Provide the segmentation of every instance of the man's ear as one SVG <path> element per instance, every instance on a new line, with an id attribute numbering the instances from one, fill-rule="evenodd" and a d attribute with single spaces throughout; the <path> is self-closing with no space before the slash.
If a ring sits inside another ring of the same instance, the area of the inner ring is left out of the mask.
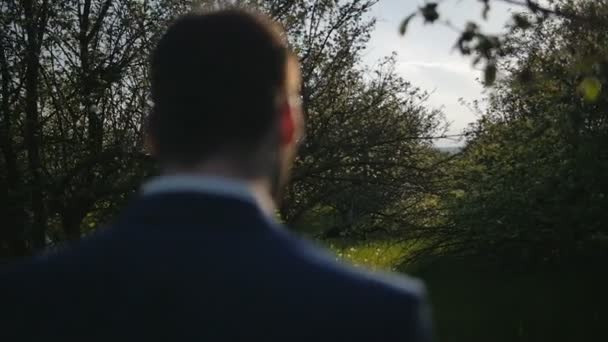
<path id="1" fill-rule="evenodd" d="M 296 137 L 295 136 L 296 126 L 293 110 L 289 104 L 285 103 L 281 108 L 279 115 L 280 142 L 282 146 L 293 144 Z"/>
<path id="2" fill-rule="evenodd" d="M 149 155 L 153 157 L 157 156 L 158 149 L 155 137 L 149 132 L 145 132 L 144 137 L 144 152 Z"/>
<path id="3" fill-rule="evenodd" d="M 158 153 L 158 144 L 154 129 L 156 123 L 152 121 L 156 119 L 154 111 L 153 113 L 152 111 L 146 119 L 144 126 L 144 152 L 152 157 L 156 157 Z"/>

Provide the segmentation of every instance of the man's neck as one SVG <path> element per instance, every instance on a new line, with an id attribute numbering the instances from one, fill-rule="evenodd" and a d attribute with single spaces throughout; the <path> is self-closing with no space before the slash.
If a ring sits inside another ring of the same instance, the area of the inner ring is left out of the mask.
<path id="1" fill-rule="evenodd" d="M 251 181 L 246 183 L 251 191 L 261 209 L 268 215 L 272 217 L 276 214 L 277 210 L 276 203 L 271 194 L 270 190 L 270 186 L 268 182 L 258 181 Z"/>
<path id="2" fill-rule="evenodd" d="M 176 176 L 201 177 L 220 178 L 242 184 L 248 189 L 253 198 L 261 209 L 270 217 L 274 217 L 277 210 L 276 204 L 271 193 L 271 186 L 269 181 L 259 178 L 249 178 L 239 175 L 229 168 L 223 167 L 218 164 L 213 165 L 205 165 L 205 167 L 200 167 L 189 169 L 170 168 L 165 170 L 163 176 Z"/>

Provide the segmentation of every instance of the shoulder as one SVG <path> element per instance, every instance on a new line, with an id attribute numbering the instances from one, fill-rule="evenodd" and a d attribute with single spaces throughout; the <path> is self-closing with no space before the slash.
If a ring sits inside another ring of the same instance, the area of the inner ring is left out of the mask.
<path id="1" fill-rule="evenodd" d="M 327 277 L 339 282 L 343 285 L 364 291 L 382 293 L 387 296 L 393 296 L 398 297 L 415 302 L 418 300 L 423 300 L 426 296 L 426 290 L 423 282 L 415 278 L 406 275 L 380 271 L 373 271 L 353 266 L 339 261 L 325 249 L 312 242 L 292 235 L 282 229 L 279 233 L 287 242 L 295 258 L 299 259 L 300 263 L 319 274 L 323 274 Z"/>
<path id="2" fill-rule="evenodd" d="M 8 311 L 0 313 L 3 322 L 8 322 L 12 330 L 6 330 L 9 334 L 18 330 L 26 328 L 24 323 L 28 317 L 31 321 L 38 321 L 39 313 L 47 307 L 44 303 L 53 299 L 54 297 L 47 295 L 54 292 L 53 285 L 45 275 L 48 268 L 44 266 L 46 257 L 40 256 L 26 258 L 18 261 L 13 261 L 9 264 L 0 265 L 0 305 L 13 308 L 8 316 Z M 32 311 L 32 307 L 38 307 L 40 311 Z"/>
<path id="3" fill-rule="evenodd" d="M 28 322 L 34 325 L 48 326 L 54 321 L 56 317 L 66 313 L 81 305 L 92 296 L 98 286 L 97 281 L 103 276 L 103 272 L 99 270 L 99 265 L 103 263 L 103 254 L 97 253 L 101 256 L 92 256 L 96 253 L 92 250 L 96 245 L 95 241 L 105 238 L 101 233 L 70 245 L 54 246 L 35 255 L 0 266 L 0 305 L 6 304 L 15 308 L 8 320 L 17 327 Z"/>
<path id="4" fill-rule="evenodd" d="M 0 281 L 6 284 L 15 284 L 15 286 L 20 286 L 26 284 L 29 279 L 33 286 L 41 286 L 41 283 L 36 283 L 35 279 L 46 279 L 50 283 L 61 280 L 67 282 L 69 277 L 76 277 L 75 273 L 91 271 L 90 266 L 94 266 L 96 259 L 102 260 L 108 256 L 110 247 L 105 242 L 112 239 L 111 227 L 109 227 L 94 233 L 74 243 L 52 246 L 31 256 L 0 266 Z M 102 247 L 106 249 L 106 253 L 101 253 Z"/>
<path id="5" fill-rule="evenodd" d="M 311 282 L 307 282 L 307 286 L 320 292 L 326 291 L 330 293 L 332 304 L 341 306 L 366 317 L 365 324 L 370 325 L 375 329 L 384 331 L 387 336 L 404 337 L 412 341 L 432 341 L 432 328 L 430 307 L 425 286 L 422 281 L 406 275 L 377 271 L 371 271 L 341 263 L 322 248 L 312 243 L 284 233 L 285 237 L 290 240 L 289 244 L 295 254 L 308 269 L 315 279 L 324 278 L 316 285 Z"/>
<path id="6" fill-rule="evenodd" d="M 62 247 L 50 249 L 28 257 L 5 264 L 0 266 L 0 285 L 5 290 L 9 290 L 14 295 L 21 293 L 33 292 L 32 294 L 39 293 L 41 290 L 33 291 L 34 288 L 43 289 L 50 288 L 54 282 L 58 277 L 53 276 L 62 271 L 63 266 L 68 264 L 65 260 L 64 255 L 71 251 Z M 73 264 L 78 261 L 73 259 Z M 69 275 L 67 271 L 63 274 Z"/>

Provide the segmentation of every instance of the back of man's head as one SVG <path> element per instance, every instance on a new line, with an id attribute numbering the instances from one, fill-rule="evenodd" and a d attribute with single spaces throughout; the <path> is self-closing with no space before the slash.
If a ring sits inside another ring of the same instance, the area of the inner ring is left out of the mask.
<path id="1" fill-rule="evenodd" d="M 287 43 L 281 31 L 268 19 L 261 15 L 241 10 L 225 10 L 211 13 L 194 13 L 182 17 L 172 24 L 161 39 L 152 56 L 151 69 L 152 95 L 154 107 L 151 117 L 150 129 L 155 141 L 155 152 L 161 164 L 170 165 L 191 166 L 209 159 L 229 155 L 249 156 L 277 123 L 277 107 L 285 85 L 288 53 Z"/>

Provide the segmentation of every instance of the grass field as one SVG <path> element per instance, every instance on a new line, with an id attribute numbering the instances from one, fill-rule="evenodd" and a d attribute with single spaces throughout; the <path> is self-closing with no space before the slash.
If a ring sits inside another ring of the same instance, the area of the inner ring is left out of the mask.
<path id="1" fill-rule="evenodd" d="M 608 341 L 608 267 L 601 265 L 568 266 L 561 270 L 517 272 L 481 267 L 475 261 L 439 259 L 432 263 L 409 270 L 416 276 L 425 280 L 430 294 L 439 342 L 546 341 L 558 342 L 565 341 Z M 399 270 L 399 265 L 408 252 L 408 245 L 380 241 L 361 243 L 330 241 L 329 245 L 339 259 L 364 267 L 392 270 Z"/>
<path id="2" fill-rule="evenodd" d="M 563 270 L 539 271 L 523 273 L 477 268 L 468 261 L 439 261 L 416 274 L 426 281 L 431 297 L 440 341 L 456 342 L 465 341 L 608 341 L 608 278 L 605 270 L 592 267 L 570 268 Z"/>
<path id="3" fill-rule="evenodd" d="M 385 270 L 396 271 L 407 255 L 410 247 L 407 243 L 386 241 L 378 241 L 358 242 L 339 240 L 331 240 L 326 242 L 326 246 L 336 254 L 337 259 L 354 264 L 355 266 L 378 270 Z"/>

